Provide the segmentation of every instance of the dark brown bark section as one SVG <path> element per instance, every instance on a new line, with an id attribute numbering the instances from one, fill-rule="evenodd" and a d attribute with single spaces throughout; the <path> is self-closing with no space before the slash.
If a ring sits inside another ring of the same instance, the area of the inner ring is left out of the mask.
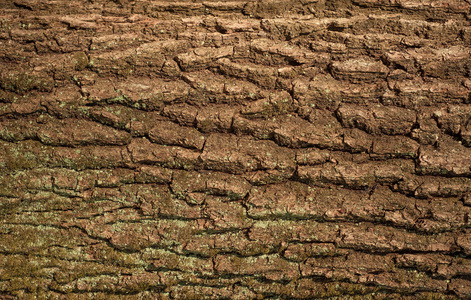
<path id="1" fill-rule="evenodd" d="M 0 299 L 124 298 L 137 299 L 293 299 L 334 298 L 379 299 L 463 299 L 471 297 L 471 110 L 470 3 L 464 0 L 240 1 L 79 1 L 17 0 L 0 2 Z"/>

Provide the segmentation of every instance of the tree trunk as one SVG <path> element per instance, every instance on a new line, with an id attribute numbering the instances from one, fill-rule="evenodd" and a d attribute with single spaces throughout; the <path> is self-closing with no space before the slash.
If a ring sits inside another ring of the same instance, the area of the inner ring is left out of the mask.
<path id="1" fill-rule="evenodd" d="M 471 299 L 471 52 L 471 2 L 464 0 L 362 0 L 160 1 L 138 0 L 17 0 L 0 2 L 0 299 Z"/>

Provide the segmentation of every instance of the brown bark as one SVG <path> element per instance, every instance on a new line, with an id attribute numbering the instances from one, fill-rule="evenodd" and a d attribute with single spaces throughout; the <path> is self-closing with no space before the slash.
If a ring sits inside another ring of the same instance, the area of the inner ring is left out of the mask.
<path id="1" fill-rule="evenodd" d="M 319 299 L 471 299 L 471 55 L 471 2 L 464 0 L 364 0 L 160 1 L 138 0 L 93 1 L 14 0 L 0 2 L 0 299 Z"/>

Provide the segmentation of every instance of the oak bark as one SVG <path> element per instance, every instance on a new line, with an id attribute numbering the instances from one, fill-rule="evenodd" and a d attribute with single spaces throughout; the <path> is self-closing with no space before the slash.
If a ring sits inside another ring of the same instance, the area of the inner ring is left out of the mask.
<path id="1" fill-rule="evenodd" d="M 0 2 L 0 299 L 332 299 L 466 299 L 471 297 L 471 62 L 471 2 L 463 0 L 351 0 L 347 1 L 305 0 L 222 1 L 78 0 L 16 0 Z"/>

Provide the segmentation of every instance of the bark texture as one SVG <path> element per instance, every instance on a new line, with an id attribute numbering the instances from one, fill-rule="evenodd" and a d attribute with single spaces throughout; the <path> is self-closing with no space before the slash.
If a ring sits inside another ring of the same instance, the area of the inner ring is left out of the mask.
<path id="1" fill-rule="evenodd" d="M 260 1 L 40 0 L 0 0 L 0 299 L 467 299 L 471 298 L 471 56 L 471 2 L 464 0 L 264 0 Z"/>

